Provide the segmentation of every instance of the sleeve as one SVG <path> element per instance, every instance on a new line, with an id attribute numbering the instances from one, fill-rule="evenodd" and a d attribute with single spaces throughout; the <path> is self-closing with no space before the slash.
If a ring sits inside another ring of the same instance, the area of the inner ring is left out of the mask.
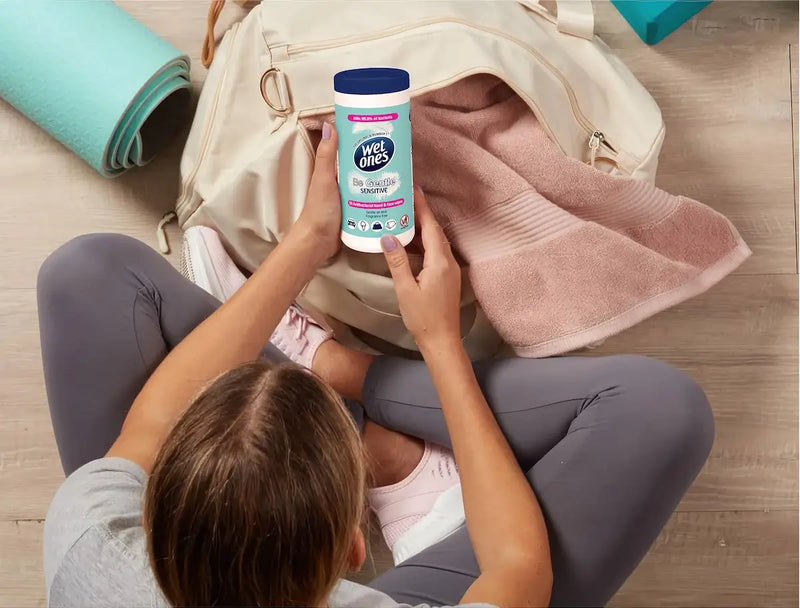
<path id="1" fill-rule="evenodd" d="M 109 589 L 114 587 L 114 578 L 121 578 L 120 587 L 137 580 L 132 576 L 149 572 L 144 534 L 142 527 L 142 502 L 146 479 L 144 471 L 133 462 L 119 458 L 103 458 L 88 463 L 69 476 L 56 493 L 47 514 L 44 529 L 44 563 L 46 586 L 50 605 L 67 605 L 90 599 L 95 603 L 109 603 L 110 598 L 97 596 L 104 591 L 86 588 L 93 579 Z M 144 576 L 144 581 L 149 581 L 153 576 Z"/>

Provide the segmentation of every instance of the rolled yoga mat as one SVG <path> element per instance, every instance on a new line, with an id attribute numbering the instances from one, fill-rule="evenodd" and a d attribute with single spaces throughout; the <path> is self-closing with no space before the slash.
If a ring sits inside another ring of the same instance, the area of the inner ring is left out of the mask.
<path id="1" fill-rule="evenodd" d="M 134 166 L 140 166 L 149 162 L 186 120 L 190 101 L 189 58 L 178 49 L 151 31 L 109 0 L 0 0 L 0 96 L 85 160 L 104 176 L 113 177 Z"/>

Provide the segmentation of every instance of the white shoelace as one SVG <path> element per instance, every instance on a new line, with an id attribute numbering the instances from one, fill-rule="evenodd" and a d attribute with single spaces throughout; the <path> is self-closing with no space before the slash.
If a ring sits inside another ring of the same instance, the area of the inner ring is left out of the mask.
<path id="1" fill-rule="evenodd" d="M 309 324 L 308 317 L 293 306 L 290 306 L 287 311 L 288 317 L 288 325 L 293 327 L 296 323 L 297 329 L 295 340 L 299 341 L 301 338 L 305 338 L 305 333 Z"/>

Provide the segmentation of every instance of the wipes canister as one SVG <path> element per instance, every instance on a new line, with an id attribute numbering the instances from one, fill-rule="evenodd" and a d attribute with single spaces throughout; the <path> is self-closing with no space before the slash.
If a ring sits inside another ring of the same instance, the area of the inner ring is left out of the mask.
<path id="1" fill-rule="evenodd" d="M 391 233 L 406 246 L 414 236 L 413 188 L 411 146 L 409 73 L 397 68 L 376 67 L 342 71 L 334 75 L 335 118 L 338 137 L 338 177 L 342 208 L 341 241 L 356 251 L 381 253 L 380 236 Z"/>

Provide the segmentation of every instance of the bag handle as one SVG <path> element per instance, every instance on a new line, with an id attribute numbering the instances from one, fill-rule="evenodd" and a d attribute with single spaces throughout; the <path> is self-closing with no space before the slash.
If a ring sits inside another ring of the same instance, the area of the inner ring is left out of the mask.
<path id="1" fill-rule="evenodd" d="M 226 3 L 226 0 L 211 0 L 209 7 L 207 18 L 207 26 L 202 48 L 201 58 L 202 64 L 205 68 L 209 68 L 213 60 L 215 52 L 215 27 L 222 11 Z M 253 0 L 236 0 L 237 3 L 243 7 Z"/>
<path id="2" fill-rule="evenodd" d="M 592 4 L 592 0 L 556 0 L 557 10 L 557 27 L 560 32 L 589 40 L 593 40 L 594 32 L 594 16 Z M 215 26 L 227 0 L 211 0 L 207 18 L 207 27 L 203 44 L 201 58 L 202 64 L 206 69 L 211 65 L 215 51 Z M 546 8 L 541 5 L 539 0 L 519 0 L 520 3 L 537 12 L 543 11 L 549 14 Z M 242 6 L 246 5 L 250 0 L 235 0 Z"/>
<path id="3" fill-rule="evenodd" d="M 207 17 L 207 27 L 203 43 L 201 57 L 202 64 L 205 68 L 209 68 L 213 59 L 215 52 L 215 27 L 218 19 L 225 5 L 226 0 L 211 0 Z"/>
<path id="4" fill-rule="evenodd" d="M 555 20 L 558 31 L 562 33 L 590 40 L 594 38 L 594 14 L 591 0 L 556 0 L 557 13 Z M 553 18 L 547 8 L 541 4 L 541 0 L 519 0 L 520 4 L 535 12 L 546 15 L 549 19 Z"/>
<path id="5" fill-rule="evenodd" d="M 594 16 L 592 4 L 592 0 L 556 0 L 557 10 L 556 25 L 560 32 L 589 40 L 594 38 Z M 227 0 L 211 0 L 207 18 L 207 26 L 201 54 L 202 65 L 207 68 L 211 65 L 215 52 L 215 26 Z M 549 14 L 546 8 L 541 5 L 539 0 L 520 0 L 520 3 L 538 12 L 544 11 Z M 250 0 L 235 0 L 242 6 L 246 5 Z"/>
<path id="6" fill-rule="evenodd" d="M 557 27 L 560 32 L 589 40 L 592 40 L 594 36 L 594 14 L 591 0 L 557 0 Z"/>

